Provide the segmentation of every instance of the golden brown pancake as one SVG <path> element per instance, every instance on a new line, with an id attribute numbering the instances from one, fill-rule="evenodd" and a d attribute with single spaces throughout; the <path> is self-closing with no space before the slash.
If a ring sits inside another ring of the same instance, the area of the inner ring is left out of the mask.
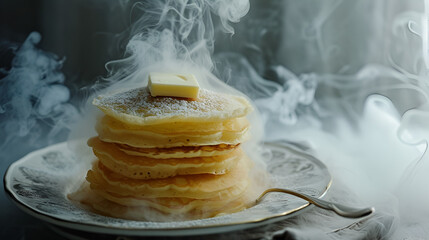
<path id="1" fill-rule="evenodd" d="M 247 178 L 250 164 L 248 158 L 242 158 L 234 169 L 227 173 L 222 175 L 205 174 L 178 176 L 169 178 L 141 180 L 127 178 L 111 171 L 99 161 L 95 162 L 92 169 L 88 171 L 86 179 L 90 183 L 91 189 L 100 190 L 124 196 L 131 196 L 139 198 L 153 198 L 178 197 L 200 199 L 207 199 L 215 197 L 221 197 L 227 199 L 232 196 L 236 195 L 241 192 L 247 187 L 248 182 Z"/>
<path id="2" fill-rule="evenodd" d="M 129 146 L 125 144 L 115 144 L 120 150 L 129 155 L 136 156 L 140 156 L 154 158 L 158 159 L 177 158 L 182 158 L 205 157 L 210 157 L 228 154 L 238 148 L 240 144 L 232 145 L 224 144 L 214 145 L 192 146 L 186 146 L 166 148 L 138 148 Z"/>
<path id="3" fill-rule="evenodd" d="M 94 99 L 93 103 L 107 115 L 127 124 L 144 126 L 149 125 L 176 122 L 215 122 L 224 121 L 228 119 L 243 117 L 252 111 L 252 107 L 246 99 L 242 97 L 213 92 L 201 88 L 198 99 L 192 100 L 183 98 L 165 97 L 152 97 L 146 87 L 143 87 L 109 95 L 103 95 Z"/>
<path id="4" fill-rule="evenodd" d="M 228 120 L 213 122 L 206 121 L 194 122 L 189 122 L 185 121 L 181 122 L 170 122 L 162 124 L 156 124 L 140 126 L 141 125 L 134 125 L 121 121 L 109 116 L 104 115 L 99 121 L 99 125 L 100 124 L 104 125 L 110 129 L 128 131 L 137 131 L 148 132 L 167 135 L 202 134 L 207 133 L 207 134 L 226 131 L 229 132 L 241 132 L 249 127 L 249 122 L 245 117 L 228 119 Z"/>
<path id="5" fill-rule="evenodd" d="M 157 210 L 164 213 L 171 214 L 181 214 L 189 212 L 197 209 L 201 211 L 209 211 L 218 210 L 225 206 L 229 203 L 239 199 L 243 199 L 244 191 L 237 196 L 231 197 L 228 199 L 221 199 L 217 197 L 212 199 L 202 199 L 180 198 L 144 198 L 126 197 L 119 195 L 103 191 L 96 191 L 97 194 L 110 201 L 123 206 L 132 207 L 149 207 Z M 241 201 L 242 207 L 243 207 L 250 202 L 245 201 Z"/>
<path id="6" fill-rule="evenodd" d="M 109 216 L 119 218 L 140 221 L 174 221 L 189 220 L 213 217 L 242 210 L 253 205 L 254 201 L 253 197 L 245 193 L 234 199 L 218 201 L 183 199 L 162 199 L 158 202 L 156 200 L 150 200 L 144 201 L 146 205 L 132 206 L 127 206 L 108 200 L 109 197 L 104 197 L 99 195 L 93 191 L 88 191 L 79 199 L 75 199 L 91 207 L 98 213 Z"/>
<path id="7" fill-rule="evenodd" d="M 193 123 L 185 122 L 146 126 L 142 127 L 132 127 L 119 121 L 107 117 L 103 117 L 96 123 L 96 130 L 99 137 L 102 141 L 128 145 L 133 147 L 142 148 L 166 148 L 182 146 L 220 145 L 219 144 L 235 145 L 245 141 L 248 137 L 248 129 L 249 123 L 245 118 L 241 118 L 230 120 L 225 123 L 221 122 L 217 124 L 208 122 L 207 125 L 211 126 L 212 130 L 208 132 L 203 123 Z M 165 129 L 171 128 L 176 125 L 174 132 L 166 132 Z M 199 128 L 192 129 L 197 125 L 200 125 Z M 164 125 L 172 125 L 167 127 Z"/>
<path id="8" fill-rule="evenodd" d="M 243 156 L 242 148 L 236 148 L 232 151 L 222 155 L 206 157 L 178 158 L 162 159 L 158 159 L 140 156 L 136 156 L 128 155 L 119 149 L 116 144 L 106 143 L 99 140 L 99 139 L 95 137 L 88 140 L 88 145 L 93 148 L 94 153 L 103 165 L 113 172 L 132 179 L 147 179 L 164 178 L 179 175 L 183 175 L 204 174 L 208 173 L 213 174 L 223 174 L 232 169 Z"/>

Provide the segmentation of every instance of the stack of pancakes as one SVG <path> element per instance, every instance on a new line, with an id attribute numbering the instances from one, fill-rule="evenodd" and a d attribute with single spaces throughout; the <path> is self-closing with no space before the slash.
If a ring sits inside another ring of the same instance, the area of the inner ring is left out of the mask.
<path id="1" fill-rule="evenodd" d="M 247 100 L 241 97 L 218 93 L 201 89 L 198 99 L 191 99 L 168 97 L 152 97 L 146 87 L 110 95 L 100 96 L 92 103 L 105 113 L 98 121 L 96 125 L 98 136 L 90 139 L 88 143 L 97 158 L 86 178 L 89 183 L 90 191 L 96 196 L 82 201 L 103 214 L 115 217 L 137 220 L 147 220 L 156 221 L 205 218 L 238 211 L 246 208 L 252 200 L 249 189 L 250 181 L 249 171 L 253 165 L 239 145 L 248 137 L 249 123 L 245 116 L 253 109 Z"/>

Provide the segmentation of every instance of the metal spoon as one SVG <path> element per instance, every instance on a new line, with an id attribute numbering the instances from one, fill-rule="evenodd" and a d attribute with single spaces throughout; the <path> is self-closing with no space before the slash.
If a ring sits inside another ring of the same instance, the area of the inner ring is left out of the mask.
<path id="1" fill-rule="evenodd" d="M 290 194 L 303 199 L 319 207 L 324 209 L 333 211 L 339 215 L 348 218 L 359 218 L 367 216 L 374 212 L 376 210 L 372 207 L 368 208 L 357 209 L 359 208 L 354 208 L 330 202 L 313 197 L 300 193 L 286 189 L 276 188 L 271 188 L 264 191 L 256 200 L 256 204 L 262 201 L 266 194 L 272 192 L 280 192 Z"/>

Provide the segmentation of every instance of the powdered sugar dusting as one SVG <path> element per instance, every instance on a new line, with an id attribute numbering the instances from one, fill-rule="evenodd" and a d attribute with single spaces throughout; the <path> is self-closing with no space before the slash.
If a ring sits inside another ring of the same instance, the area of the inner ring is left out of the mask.
<path id="1" fill-rule="evenodd" d="M 167 119 L 183 120 L 188 119 L 208 119 L 217 120 L 243 116 L 250 112 L 251 107 L 247 100 L 241 97 L 218 93 L 204 89 L 200 89 L 199 98 L 194 100 L 184 98 L 166 97 L 152 97 L 146 88 L 139 88 L 111 95 L 100 96 L 92 102 L 107 114 L 116 118 L 122 116 L 118 119 L 128 121 L 124 115 L 141 118 L 142 122 L 148 123 L 151 119 L 161 121 Z M 132 122 L 136 123 L 135 117 Z"/>

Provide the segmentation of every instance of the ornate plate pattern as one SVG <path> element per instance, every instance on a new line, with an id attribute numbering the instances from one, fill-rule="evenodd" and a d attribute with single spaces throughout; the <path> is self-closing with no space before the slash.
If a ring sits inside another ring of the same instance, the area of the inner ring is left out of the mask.
<path id="1" fill-rule="evenodd" d="M 31 153 L 11 165 L 5 175 L 4 180 L 5 189 L 13 201 L 23 210 L 29 214 L 57 226 L 82 231 L 97 233 L 136 236 L 172 236 L 206 234 L 224 232 L 254 227 L 284 219 L 309 206 L 306 201 L 285 194 L 277 193 L 269 194 L 260 204 L 243 211 L 213 218 L 189 221 L 171 222 L 146 222 L 125 220 L 102 216 L 85 210 L 68 200 L 66 196 L 77 188 L 83 180 L 90 163 L 92 156 L 84 141 L 67 142 L 60 143 Z M 330 186 L 331 178 L 327 168 L 317 159 L 293 146 L 282 143 L 266 143 L 268 151 L 264 154 L 268 170 L 271 174 L 274 187 L 286 188 L 321 198 Z M 80 152 L 79 157 L 87 154 L 88 158 L 76 157 L 76 151 Z"/>

